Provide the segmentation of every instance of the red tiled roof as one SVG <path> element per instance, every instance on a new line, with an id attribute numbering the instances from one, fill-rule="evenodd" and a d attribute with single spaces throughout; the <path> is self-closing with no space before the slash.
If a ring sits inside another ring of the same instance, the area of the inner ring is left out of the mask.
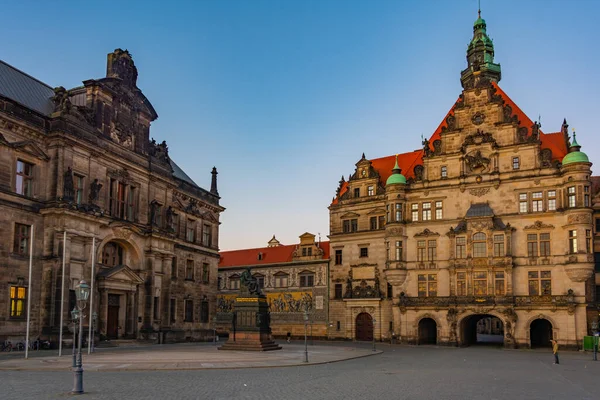
<path id="1" fill-rule="evenodd" d="M 220 252 L 220 257 L 219 268 L 238 267 L 248 265 L 258 265 L 280 263 L 291 262 L 293 259 L 293 253 L 298 244 L 292 245 L 281 245 L 273 247 L 268 247 L 236 250 Z M 330 255 L 330 250 L 329 241 L 319 243 L 319 247 L 324 251 L 323 259 L 329 259 Z M 258 258 L 258 253 L 262 253 L 261 261 Z"/>
<path id="2" fill-rule="evenodd" d="M 546 134 L 540 130 L 541 149 L 547 148 L 552 151 L 552 159 L 560 161 L 568 152 L 567 146 L 562 132 Z M 408 153 L 398 154 L 398 162 L 403 174 L 407 179 L 414 176 L 414 167 L 422 163 L 422 149 Z M 501 96 L 505 103 L 510 105 L 514 115 L 516 115 L 521 125 L 527 127 L 530 135 L 533 123 L 529 117 L 524 113 L 496 83 L 492 83 L 496 90 L 496 93 Z M 391 173 L 395 160 L 395 156 L 387 156 L 380 158 L 371 160 L 373 168 L 379 172 L 381 183 L 384 185 Z M 453 115 L 457 103 L 462 101 L 460 96 L 430 138 L 429 143 L 431 150 L 433 151 L 433 142 L 441 137 L 442 129 L 447 126 L 446 120 L 448 116 Z M 348 183 L 346 180 L 342 185 L 339 195 L 333 200 L 332 205 L 337 204 L 340 196 L 347 192 L 348 188 Z"/>

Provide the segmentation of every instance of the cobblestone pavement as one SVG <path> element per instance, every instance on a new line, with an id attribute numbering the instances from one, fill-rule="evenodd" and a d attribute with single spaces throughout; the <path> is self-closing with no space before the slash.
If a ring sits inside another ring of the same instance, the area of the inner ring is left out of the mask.
<path id="1" fill-rule="evenodd" d="M 131 371 L 85 372 L 84 377 L 85 399 L 291 399 L 420 399 L 452 400 L 475 399 L 497 400 L 512 399 L 541 399 L 598 400 L 599 396 L 600 361 L 594 362 L 590 353 L 561 352 L 561 365 L 553 365 L 551 351 L 504 350 L 490 347 L 477 347 L 463 348 L 391 346 L 378 344 L 383 354 L 329 364 L 276 368 L 229 369 L 167 371 Z M 71 398 L 68 393 L 72 386 L 72 374 L 67 371 L 42 372 L 38 371 L 0 371 L 1 384 L 0 399 L 60 399 Z M 355 344 L 357 348 L 369 349 L 368 345 Z"/>

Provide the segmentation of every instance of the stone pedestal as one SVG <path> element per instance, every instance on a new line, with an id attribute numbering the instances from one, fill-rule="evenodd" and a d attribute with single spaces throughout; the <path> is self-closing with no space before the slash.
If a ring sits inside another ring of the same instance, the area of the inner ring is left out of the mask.
<path id="1" fill-rule="evenodd" d="M 268 309 L 268 304 L 265 295 L 254 295 L 244 294 L 236 298 L 232 326 L 228 341 L 218 349 L 221 350 L 265 351 L 282 349 L 281 347 L 271 340 L 271 333 Z"/>

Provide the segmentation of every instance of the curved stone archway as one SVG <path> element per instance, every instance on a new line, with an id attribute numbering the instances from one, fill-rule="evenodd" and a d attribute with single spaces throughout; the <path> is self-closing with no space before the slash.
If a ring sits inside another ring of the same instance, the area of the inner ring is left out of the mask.
<path id="1" fill-rule="evenodd" d="M 554 337 L 553 332 L 553 326 L 551 322 L 547 319 L 543 318 L 537 318 L 530 322 L 529 329 L 529 336 L 530 348 L 538 348 L 551 347 L 551 341 Z"/>
<path id="2" fill-rule="evenodd" d="M 355 339 L 359 341 L 372 341 L 374 333 L 373 318 L 369 313 L 363 312 L 358 314 L 355 321 Z"/>
<path id="3" fill-rule="evenodd" d="M 429 317 L 425 317 L 420 319 L 418 323 L 418 345 L 429 344 L 437 344 L 438 334 L 437 336 L 438 324 L 434 319 Z"/>
<path id="4" fill-rule="evenodd" d="M 505 321 L 499 316 L 491 313 L 479 314 L 473 313 L 462 318 L 459 325 L 460 329 L 460 346 L 469 346 L 477 344 L 484 345 L 504 345 L 505 341 Z"/>

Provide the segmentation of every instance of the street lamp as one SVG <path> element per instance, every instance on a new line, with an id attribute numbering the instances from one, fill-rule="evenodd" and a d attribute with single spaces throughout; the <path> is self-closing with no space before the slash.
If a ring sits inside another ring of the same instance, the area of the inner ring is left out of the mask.
<path id="1" fill-rule="evenodd" d="M 73 323 L 73 338 L 72 343 L 73 341 L 72 359 L 73 359 L 72 363 L 72 367 L 75 368 L 76 366 L 76 349 L 77 325 L 79 318 L 80 311 L 79 313 L 79 311 L 75 306 L 71 312 L 71 315 Z"/>
<path id="2" fill-rule="evenodd" d="M 75 291 L 77 303 L 77 308 L 79 311 L 79 332 L 83 332 L 83 311 L 86 307 L 90 294 L 90 286 L 82 279 Z M 80 333 L 78 340 L 77 359 L 75 368 L 73 369 L 74 375 L 74 386 L 71 394 L 83 394 L 83 380 L 82 357 L 82 336 Z"/>
<path id="3" fill-rule="evenodd" d="M 591 325 L 593 336 L 593 360 L 597 362 L 597 358 L 598 338 L 599 333 L 598 330 L 598 321 L 594 320 Z"/>
<path id="4" fill-rule="evenodd" d="M 94 352 L 95 350 L 94 346 L 95 340 L 95 334 L 97 323 L 97 319 L 98 317 L 97 312 L 94 311 L 92 314 L 92 329 L 91 348 L 91 352 Z"/>
<path id="5" fill-rule="evenodd" d="M 375 352 L 376 350 L 375 334 L 375 330 L 376 322 L 377 322 L 375 318 L 373 318 L 373 347 L 372 351 Z"/>
<path id="6" fill-rule="evenodd" d="M 304 362 L 306 363 L 310 362 L 308 360 L 308 356 L 307 337 L 307 327 L 309 319 L 308 311 L 306 309 L 304 312 L 304 316 L 305 336 L 305 358 Z"/>

